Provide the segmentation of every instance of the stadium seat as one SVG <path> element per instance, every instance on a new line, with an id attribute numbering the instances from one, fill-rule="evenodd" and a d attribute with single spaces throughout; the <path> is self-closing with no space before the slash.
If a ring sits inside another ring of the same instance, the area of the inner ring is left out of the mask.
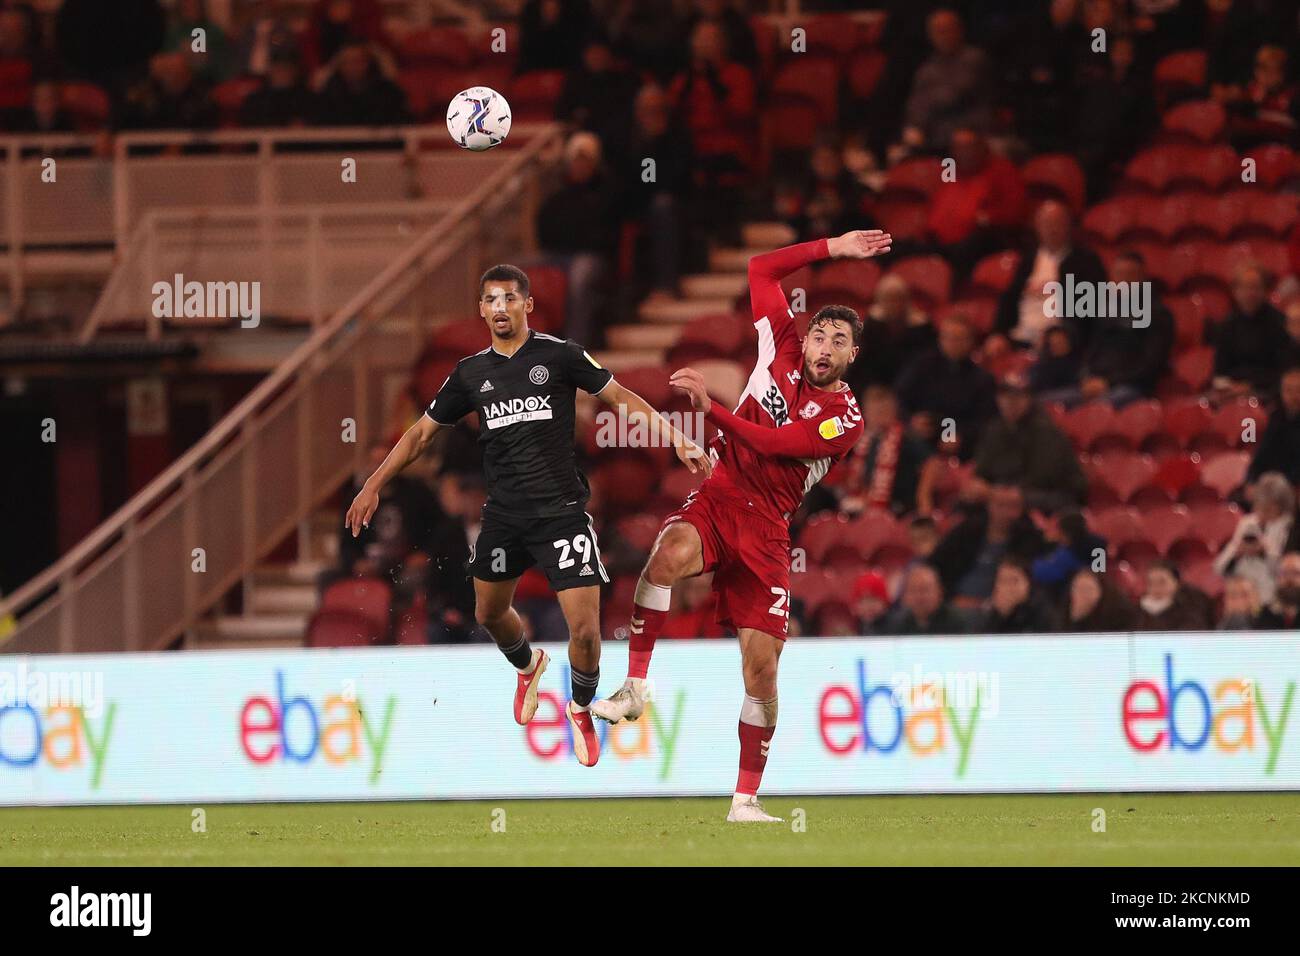
<path id="1" fill-rule="evenodd" d="M 1189 511 L 1186 506 L 1179 504 L 1166 504 L 1139 509 L 1139 516 L 1143 535 L 1157 550 L 1161 556 L 1167 555 L 1172 544 L 1179 539 L 1188 536 L 1191 532 L 1191 519 Z"/>
<path id="2" fill-rule="evenodd" d="M 1258 442 L 1268 422 L 1268 413 L 1259 403 L 1257 399 L 1252 399 L 1227 405 L 1213 414 L 1212 429 L 1221 437 L 1227 448 L 1236 448 L 1246 443 L 1246 437 L 1251 435 L 1250 442 Z"/>
<path id="3" fill-rule="evenodd" d="M 914 297 L 923 308 L 932 309 L 948 302 L 951 291 L 952 270 L 946 260 L 937 255 L 925 255 L 906 258 L 895 263 L 890 273 L 902 277 L 908 284 Z"/>
<path id="4" fill-rule="evenodd" d="M 111 104 L 108 94 L 100 87 L 92 83 L 74 81 L 63 84 L 60 96 L 61 106 L 70 115 L 78 131 L 93 131 L 104 128 L 111 116 Z"/>
<path id="5" fill-rule="evenodd" d="M 972 271 L 968 291 L 1001 294 L 1011 282 L 1019 263 L 1019 253 L 1011 249 L 986 256 L 978 262 Z"/>
<path id="6" fill-rule="evenodd" d="M 1212 600 L 1216 601 L 1221 598 L 1225 587 L 1223 577 L 1214 569 L 1212 560 L 1208 558 L 1190 559 L 1181 569 L 1181 578 L 1185 583 L 1202 591 Z"/>
<path id="7" fill-rule="evenodd" d="M 1093 205 L 1084 214 L 1081 225 L 1086 238 L 1093 243 L 1111 245 L 1119 242 L 1133 230 L 1138 218 L 1138 209 L 1141 204 L 1140 197 L 1129 195 L 1111 198 Z"/>
<path id="8" fill-rule="evenodd" d="M 1145 589 L 1145 585 L 1141 572 L 1127 561 L 1120 560 L 1116 562 L 1113 570 L 1119 582 L 1118 586 L 1121 593 L 1134 600 L 1140 598 Z"/>
<path id="9" fill-rule="evenodd" d="M 1212 422 L 1212 415 L 1208 403 L 1203 399 L 1195 398 L 1168 402 L 1164 404 L 1163 434 L 1180 448 L 1187 448 L 1195 437 L 1208 430 Z"/>
<path id="10" fill-rule="evenodd" d="M 325 589 L 321 599 L 320 610 L 342 611 L 368 618 L 381 633 L 387 633 L 390 623 L 390 610 L 392 602 L 392 588 L 386 581 L 376 578 L 363 577 L 342 579 L 334 582 Z"/>
<path id="11" fill-rule="evenodd" d="M 661 409 L 671 401 L 674 396 L 673 389 L 669 383 L 670 369 L 657 366 L 643 366 L 620 371 L 616 377 L 623 386 L 638 394 L 655 409 Z"/>
<path id="12" fill-rule="evenodd" d="M 1248 151 L 1244 156 L 1254 159 L 1256 164 L 1256 181 L 1267 188 L 1275 190 L 1294 183 L 1300 176 L 1300 165 L 1297 161 L 1297 155 L 1287 146 L 1280 144 L 1269 144 Z"/>
<path id="13" fill-rule="evenodd" d="M 313 615 L 308 625 L 305 640 L 306 646 L 315 648 L 369 646 L 383 643 L 387 628 L 379 626 L 370 616 L 337 609 L 320 609 Z"/>
<path id="14" fill-rule="evenodd" d="M 935 312 L 933 319 L 936 324 L 950 316 L 958 316 L 966 320 L 979 336 L 984 336 L 991 332 L 995 323 L 998 301 L 996 296 L 989 294 L 970 296 L 955 300 Z M 1013 357 L 1008 354 L 1004 358 Z"/>
<path id="15" fill-rule="evenodd" d="M 946 456 L 942 462 L 942 467 L 937 470 L 934 485 L 935 506 L 942 511 L 948 512 L 955 501 L 961 488 L 965 485 L 974 470 L 974 461 L 963 464 L 956 456 Z"/>
<path id="16" fill-rule="evenodd" d="M 1077 160 L 1069 154 L 1054 153 L 1034 156 L 1023 165 L 1021 173 L 1031 200 L 1058 198 L 1064 200 L 1077 216 L 1085 206 L 1086 190 L 1085 177 Z"/>
<path id="17" fill-rule="evenodd" d="M 649 453 L 650 449 L 628 449 L 621 449 L 619 455 L 598 464 L 593 470 L 593 476 L 599 484 L 602 500 L 614 513 L 627 513 L 635 510 L 652 495 L 659 478 L 654 455 Z"/>
<path id="18" fill-rule="evenodd" d="M 905 525 L 890 512 L 880 508 L 868 508 L 850 521 L 845 533 L 847 537 L 858 539 L 861 543 L 862 550 L 869 556 L 887 545 L 902 546 L 910 549 L 910 539 Z"/>
<path id="19" fill-rule="evenodd" d="M 1148 399 L 1131 403 L 1115 413 L 1111 429 L 1111 433 L 1122 437 L 1130 449 L 1137 451 L 1143 450 L 1148 439 L 1159 431 L 1162 425 L 1164 412 L 1160 402 Z"/>
<path id="20" fill-rule="evenodd" d="M 1063 427 L 1077 449 L 1084 452 L 1091 451 L 1094 443 L 1101 436 L 1107 434 L 1123 434 L 1116 427 L 1116 413 L 1111 406 L 1102 402 L 1091 402 L 1079 406 L 1068 413 L 1065 418 Z"/>
<path id="21" fill-rule="evenodd" d="M 464 30 L 458 27 L 426 27 L 409 31 L 396 42 L 398 54 L 402 62 L 407 65 L 442 66 L 460 71 L 470 66 L 478 56 Z"/>
<path id="22" fill-rule="evenodd" d="M 806 31 L 806 54 L 797 54 L 804 55 L 824 56 L 832 58 L 843 58 L 862 46 L 863 40 L 860 34 L 859 22 L 840 15 L 831 14 L 814 16 L 800 23 Z"/>
<path id="23" fill-rule="evenodd" d="M 534 311 L 529 317 L 530 326 L 540 331 L 556 334 L 562 332 L 567 306 L 567 276 L 565 270 L 555 266 L 530 265 L 525 268 L 530 282 L 530 293 L 534 299 Z"/>
<path id="24" fill-rule="evenodd" d="M 837 512 L 831 511 L 818 514 L 810 518 L 803 528 L 796 543 L 805 549 L 809 563 L 815 565 L 825 564 L 825 555 L 833 545 L 844 537 L 848 523 L 847 517 Z"/>
<path id="25" fill-rule="evenodd" d="M 1204 50 L 1194 49 L 1174 52 L 1164 56 L 1156 64 L 1153 76 L 1157 92 L 1162 101 L 1168 102 L 1172 99 L 1184 97 L 1191 93 L 1203 90 L 1206 84 L 1207 68 L 1207 56 Z"/>
<path id="26" fill-rule="evenodd" d="M 1214 357 L 1214 349 L 1207 347 L 1191 349 L 1175 356 L 1172 361 L 1173 374 L 1176 382 L 1188 392 L 1195 393 L 1204 390 L 1209 383 L 1213 371 Z"/>
<path id="27" fill-rule="evenodd" d="M 880 226 L 891 234 L 896 244 L 908 241 L 920 242 L 925 239 L 928 215 L 926 203 L 921 201 L 890 199 L 883 199 L 874 205 L 873 213 Z"/>
<path id="28" fill-rule="evenodd" d="M 1179 500 L 1185 489 L 1199 484 L 1201 465 L 1201 457 L 1196 454 L 1174 454 L 1157 460 L 1157 469 L 1151 480 L 1151 485 L 1160 490 L 1168 500 Z"/>
<path id="29" fill-rule="evenodd" d="M 432 357 L 440 359 L 453 358 L 457 360 L 480 351 L 490 345 L 490 335 L 481 317 L 456 321 L 438 327 L 433 333 L 429 347 Z"/>
<path id="30" fill-rule="evenodd" d="M 812 289 L 828 288 L 852 290 L 855 295 L 864 299 L 870 299 L 882 274 L 881 266 L 874 260 L 841 259 L 828 261 L 813 273 Z"/>
<path id="31" fill-rule="evenodd" d="M 671 468 L 660 477 L 660 493 L 672 502 L 671 509 L 679 507 L 689 494 L 699 486 L 703 480 L 703 475 L 693 474 L 684 467 Z"/>
<path id="32" fill-rule="evenodd" d="M 1166 111 L 1161 118 L 1161 126 L 1165 134 L 1189 141 L 1204 143 L 1211 143 L 1221 139 L 1227 122 L 1226 114 L 1222 106 L 1212 100 L 1183 102 Z"/>
<path id="33" fill-rule="evenodd" d="M 410 110 L 416 118 L 431 117 L 444 107 L 451 97 L 464 88 L 463 79 L 459 73 L 449 71 L 446 66 L 405 66 L 398 74 L 398 82 L 405 93 Z M 444 97 L 442 92 L 449 77 L 453 79 L 456 87 L 451 93 Z"/>
<path id="34" fill-rule="evenodd" d="M 666 365 L 673 369 L 707 358 L 739 358 L 741 353 L 749 347 L 749 321 L 730 312 L 703 316 L 693 320 L 683 327 L 680 337 L 667 354 Z"/>
<path id="35" fill-rule="evenodd" d="M 427 608 L 423 602 L 410 607 L 403 611 L 397 616 L 396 633 L 396 644 L 416 646 L 429 644 L 429 616 Z"/>
<path id="36" fill-rule="evenodd" d="M 1234 505 L 1220 502 L 1189 505 L 1192 533 L 1199 537 L 1207 546 L 1210 551 L 1217 553 L 1231 537 L 1241 517 L 1241 511 Z"/>
<path id="37" fill-rule="evenodd" d="M 1139 515 L 1135 509 L 1121 505 L 1089 510 L 1088 525 L 1092 531 L 1106 540 L 1110 552 L 1117 554 L 1120 547 L 1132 541 L 1143 539 L 1144 534 Z"/>
<path id="38" fill-rule="evenodd" d="M 565 74 L 563 70 L 534 70 L 520 74 L 513 78 L 505 95 L 513 111 L 513 121 L 515 125 L 527 121 L 547 121 L 554 118 L 555 106 L 563 89 Z"/>
<path id="39" fill-rule="evenodd" d="M 877 49 L 862 48 L 855 51 L 849 59 L 846 71 L 846 82 L 849 93 L 855 100 L 866 101 L 871 99 L 888 64 L 887 54 Z"/>
<path id="40" fill-rule="evenodd" d="M 1179 238 L 1188 238 L 1188 233 L 1198 229 L 1195 217 L 1196 209 L 1204 203 L 1204 197 L 1190 195 L 1186 193 L 1176 193 L 1165 197 L 1149 207 L 1143 206 L 1143 215 L 1148 217 L 1148 223 L 1164 242 L 1172 242 Z"/>
<path id="41" fill-rule="evenodd" d="M 731 359 L 706 359 L 695 362 L 694 366 L 704 377 L 710 395 L 728 407 L 734 407 L 739 401 L 749 376 L 749 370 Z"/>
<path id="42" fill-rule="evenodd" d="M 646 513 L 637 513 L 621 519 L 617 524 L 618 533 L 629 545 L 644 554 L 648 555 L 653 545 L 662 524 L 662 518 L 654 514 Z"/>
<path id="43" fill-rule="evenodd" d="M 1178 353 L 1202 346 L 1205 338 L 1205 317 L 1192 301 L 1192 295 L 1173 295 L 1165 298 L 1164 303 L 1171 313 L 1175 324 L 1175 334 L 1174 351 Z"/>
<path id="44" fill-rule="evenodd" d="M 1203 465 L 1201 473 L 1201 483 L 1217 491 L 1222 498 L 1226 498 L 1245 481 L 1251 457 L 1250 452 L 1238 451 L 1216 456 Z"/>
<path id="45" fill-rule="evenodd" d="M 1113 452 L 1103 455 L 1092 456 L 1089 465 L 1089 505 L 1107 503 L 1107 498 L 1121 504 L 1129 504 L 1142 489 L 1149 488 L 1156 469 L 1156 464 L 1150 456 L 1119 452 Z"/>
<path id="46" fill-rule="evenodd" d="M 1193 209 L 1193 222 L 1199 233 L 1195 238 L 1207 238 L 1219 241 L 1225 241 L 1246 223 L 1256 193 L 1241 187 L 1214 197 L 1200 197 Z"/>
<path id="47" fill-rule="evenodd" d="M 1243 198 L 1245 202 L 1245 210 L 1243 218 L 1238 224 L 1232 235 L 1234 239 L 1270 238 L 1287 238 L 1297 222 L 1297 197 L 1290 193 L 1272 193 L 1248 192 Z"/>
<path id="48" fill-rule="evenodd" d="M 917 157 L 904 160 L 888 170 L 885 181 L 884 194 L 891 199 L 927 200 L 941 184 L 942 167 L 939 159 L 932 157 Z"/>
<path id="49" fill-rule="evenodd" d="M 238 124 L 239 113 L 244 100 L 252 93 L 262 86 L 262 80 L 254 77 L 238 77 L 215 85 L 209 94 L 219 110 L 222 126 L 234 126 Z"/>
<path id="50" fill-rule="evenodd" d="M 839 66 L 834 58 L 810 53 L 781 62 L 770 82 L 769 91 L 772 96 L 798 95 L 805 98 L 816 107 L 818 121 L 824 125 L 837 123 L 838 117 Z"/>
<path id="51" fill-rule="evenodd" d="M 824 125 L 818 114 L 819 108 L 817 101 L 804 95 L 784 94 L 774 94 L 765 101 L 761 121 L 764 142 L 768 150 L 783 153 L 803 153 L 811 148 Z"/>

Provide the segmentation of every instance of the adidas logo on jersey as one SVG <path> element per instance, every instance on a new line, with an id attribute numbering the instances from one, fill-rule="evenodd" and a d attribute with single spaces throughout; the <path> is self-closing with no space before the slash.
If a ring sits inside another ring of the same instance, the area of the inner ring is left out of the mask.
<path id="1" fill-rule="evenodd" d="M 480 392 L 485 392 L 489 391 L 493 389 L 493 387 L 490 380 L 485 380 L 480 388 Z"/>

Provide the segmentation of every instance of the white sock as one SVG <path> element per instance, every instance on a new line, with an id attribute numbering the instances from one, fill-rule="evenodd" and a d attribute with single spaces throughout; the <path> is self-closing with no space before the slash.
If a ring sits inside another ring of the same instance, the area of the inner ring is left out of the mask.
<path id="1" fill-rule="evenodd" d="M 570 700 L 570 705 L 574 713 L 585 712 L 589 710 L 589 706 L 578 705 L 575 701 Z"/>
<path id="2" fill-rule="evenodd" d="M 519 673 L 526 676 L 533 673 L 536 669 L 541 659 L 541 650 L 538 648 L 534 648 L 531 661 L 529 665 L 523 669 L 516 668 Z"/>

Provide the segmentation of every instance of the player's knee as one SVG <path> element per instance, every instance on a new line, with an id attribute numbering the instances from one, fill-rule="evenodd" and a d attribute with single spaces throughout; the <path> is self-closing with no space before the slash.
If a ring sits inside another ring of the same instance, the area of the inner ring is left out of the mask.
<path id="1" fill-rule="evenodd" d="M 581 652 L 595 652 L 599 646 L 600 640 L 599 624 L 595 622 L 581 622 L 570 626 L 570 643 L 574 650 Z"/>
<path id="2" fill-rule="evenodd" d="M 664 586 L 670 586 L 686 575 L 695 556 L 691 541 L 684 535 L 680 535 L 669 532 L 662 536 L 655 546 L 646 568 L 646 577 L 652 583 Z"/>
<path id="3" fill-rule="evenodd" d="M 743 673 L 746 692 L 752 696 L 762 699 L 767 699 L 776 696 L 778 666 L 776 655 L 764 655 L 760 657 L 748 657 L 743 662 Z"/>
<path id="4" fill-rule="evenodd" d="M 502 607 L 478 604 L 475 609 L 475 619 L 478 624 L 490 630 L 504 622 L 511 609 L 509 605 Z"/>

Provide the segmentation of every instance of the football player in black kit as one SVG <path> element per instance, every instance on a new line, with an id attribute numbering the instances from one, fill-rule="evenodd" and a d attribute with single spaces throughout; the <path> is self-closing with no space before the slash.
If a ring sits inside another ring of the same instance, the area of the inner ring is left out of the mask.
<path id="1" fill-rule="evenodd" d="M 460 361 L 418 422 L 411 426 L 358 493 L 346 516 L 347 527 L 357 536 L 375 513 L 383 485 L 422 454 L 440 427 L 452 425 L 471 411 L 478 411 L 488 493 L 480 532 L 467 565 L 475 587 L 476 616 L 518 672 L 513 716 L 525 725 L 537 710 L 538 687 L 550 657 L 529 645 L 512 601 L 518 579 L 531 565 L 540 564 L 556 594 L 568 626 L 572 689 L 566 715 L 572 729 L 575 756 L 584 767 L 596 764 L 600 747 L 589 710 L 598 683 L 600 647 L 599 585 L 607 582 L 590 516 L 584 510 L 590 491 L 574 454 L 575 393 L 580 387 L 616 409 L 622 406 L 627 421 L 652 425 L 692 472 L 710 473 L 712 464 L 700 448 L 634 393 L 624 388 L 577 343 L 530 330 L 527 319 L 534 306 L 526 274 L 514 266 L 497 265 L 481 277 L 479 310 L 492 336 L 489 347 Z"/>

